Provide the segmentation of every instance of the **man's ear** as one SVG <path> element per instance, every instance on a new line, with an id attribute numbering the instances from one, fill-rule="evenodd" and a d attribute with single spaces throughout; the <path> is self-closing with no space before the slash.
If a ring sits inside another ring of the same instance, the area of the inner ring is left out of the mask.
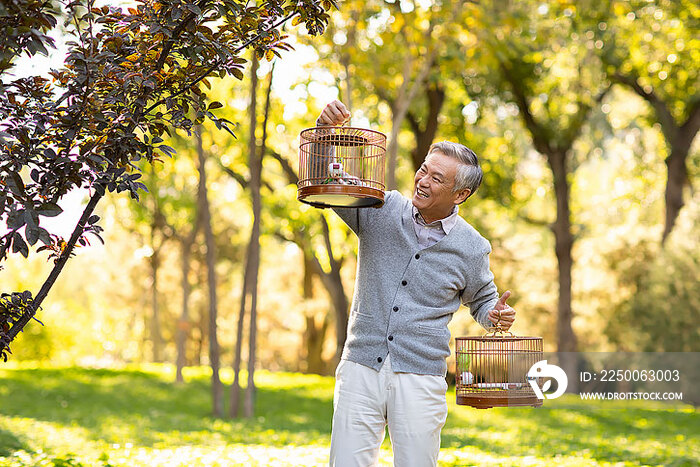
<path id="1" fill-rule="evenodd" d="M 471 194 L 471 190 L 467 188 L 464 189 L 457 193 L 454 202 L 455 206 L 456 205 L 463 203 L 469 196 Z"/>

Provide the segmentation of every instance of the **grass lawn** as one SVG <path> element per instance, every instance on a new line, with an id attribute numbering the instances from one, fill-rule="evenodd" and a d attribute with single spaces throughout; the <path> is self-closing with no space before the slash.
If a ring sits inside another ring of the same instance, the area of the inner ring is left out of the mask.
<path id="1" fill-rule="evenodd" d="M 114 370 L 102 369 L 33 367 L 11 364 L 0 367 L 0 466 L 62 466 L 306 466 L 327 465 L 332 409 L 333 378 L 261 371 L 255 375 L 258 388 L 255 418 L 246 421 L 211 418 L 207 368 L 189 368 L 184 385 L 173 385 L 174 369 L 169 366 L 152 366 Z M 693 406 L 640 401 L 616 403 L 615 408 L 603 408 L 570 395 L 545 403 L 544 409 L 510 408 L 479 410 L 454 405 L 454 389 L 448 393 L 450 412 L 442 436 L 440 466 L 492 465 L 497 466 L 698 466 L 700 461 L 700 420 Z M 380 465 L 393 465 L 388 436 L 383 446 Z"/>

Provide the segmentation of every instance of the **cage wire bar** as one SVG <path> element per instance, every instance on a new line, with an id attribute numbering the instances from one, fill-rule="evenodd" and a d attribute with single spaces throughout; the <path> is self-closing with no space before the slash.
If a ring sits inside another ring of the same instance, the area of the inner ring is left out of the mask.
<path id="1" fill-rule="evenodd" d="M 302 131 L 300 135 L 298 197 L 300 201 L 319 208 L 334 207 L 379 207 L 384 204 L 386 135 L 373 130 L 350 127 L 314 127 Z"/>
<path id="2" fill-rule="evenodd" d="M 479 337 L 456 337 L 456 397 L 458 405 L 466 405 L 478 408 L 485 408 L 515 406 L 529 406 L 538 407 L 542 405 L 542 400 L 538 399 L 527 380 L 527 373 L 531 366 L 543 359 L 543 342 L 541 337 L 520 337 L 495 333 Z"/>

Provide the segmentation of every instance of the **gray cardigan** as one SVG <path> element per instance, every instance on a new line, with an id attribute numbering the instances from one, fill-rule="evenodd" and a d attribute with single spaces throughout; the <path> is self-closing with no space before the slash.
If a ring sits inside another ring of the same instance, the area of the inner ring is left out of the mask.
<path id="1" fill-rule="evenodd" d="M 411 201 L 395 191 L 386 193 L 385 204 L 380 208 L 351 209 L 335 208 L 337 213 L 359 237 L 359 249 L 354 296 L 348 326 L 348 335 L 342 358 L 379 370 L 387 354 L 391 353 L 392 371 L 445 376 L 447 368 L 445 359 L 450 353 L 450 333 L 447 326 L 461 302 L 469 306 L 473 318 L 484 327 L 491 327 L 486 314 L 497 303 L 498 295 L 489 266 L 490 244 L 477 231 L 461 218 L 447 236 L 432 246 L 421 250 L 413 225 Z"/>

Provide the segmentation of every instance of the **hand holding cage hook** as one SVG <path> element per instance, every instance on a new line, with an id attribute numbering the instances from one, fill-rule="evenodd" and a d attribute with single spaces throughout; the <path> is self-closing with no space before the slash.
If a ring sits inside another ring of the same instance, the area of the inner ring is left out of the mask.
<path id="1" fill-rule="evenodd" d="M 491 327 L 499 331 L 507 331 L 512 325 L 515 319 L 515 310 L 506 303 L 506 302 L 511 295 L 511 291 L 505 291 L 492 310 L 489 311 L 488 318 L 492 325 Z"/>
<path id="2" fill-rule="evenodd" d="M 344 104 L 338 100 L 334 100 L 325 107 L 319 116 L 316 121 L 317 126 L 342 126 L 349 123 L 351 116 L 350 112 Z"/>

